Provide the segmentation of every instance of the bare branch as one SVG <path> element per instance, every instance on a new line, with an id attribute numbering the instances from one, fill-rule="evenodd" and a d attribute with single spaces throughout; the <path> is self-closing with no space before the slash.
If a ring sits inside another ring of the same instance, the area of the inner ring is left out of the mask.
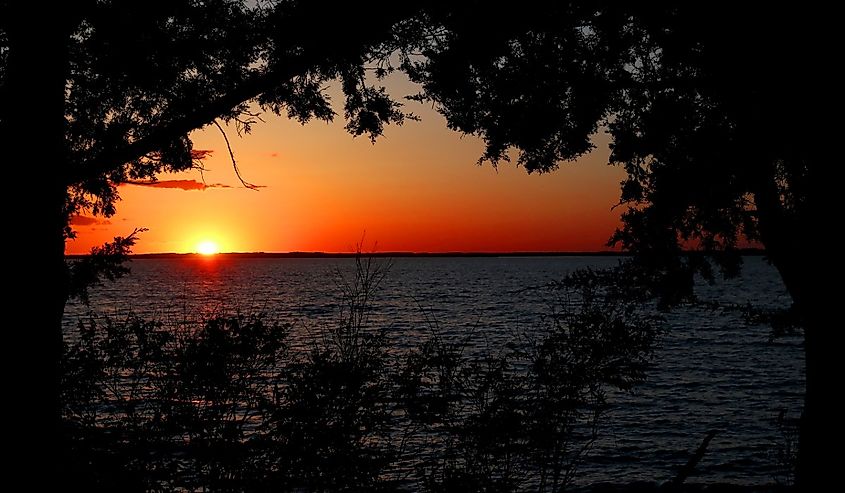
<path id="1" fill-rule="evenodd" d="M 242 177 L 239 170 L 230 142 L 226 133 L 222 126 L 215 120 L 213 122 L 215 126 L 219 129 L 225 141 L 235 173 L 237 177 L 244 187 L 253 190 L 258 191 L 259 186 L 245 181 Z"/>

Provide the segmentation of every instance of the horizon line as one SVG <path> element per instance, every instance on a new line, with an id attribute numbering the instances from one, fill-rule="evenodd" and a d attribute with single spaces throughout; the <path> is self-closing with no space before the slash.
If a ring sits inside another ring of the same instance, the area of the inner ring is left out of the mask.
<path id="1" fill-rule="evenodd" d="M 204 258 L 223 257 L 246 258 L 353 258 L 357 256 L 380 257 L 531 257 L 554 256 L 631 256 L 629 252 L 614 250 L 598 250 L 596 251 L 510 251 L 490 252 L 468 251 L 427 252 L 405 251 L 363 252 L 290 251 L 286 252 L 266 252 L 262 251 L 248 252 L 221 252 L 209 255 L 196 252 L 179 253 L 175 252 L 143 253 L 130 254 L 129 259 L 182 258 L 193 257 Z M 738 249 L 740 254 L 749 255 L 764 255 L 764 250 L 756 248 Z M 89 254 L 66 254 L 65 258 L 86 258 Z"/>

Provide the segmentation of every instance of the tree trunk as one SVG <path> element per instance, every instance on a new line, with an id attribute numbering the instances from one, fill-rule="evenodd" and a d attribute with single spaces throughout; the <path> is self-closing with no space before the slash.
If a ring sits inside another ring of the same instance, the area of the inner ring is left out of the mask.
<path id="1" fill-rule="evenodd" d="M 834 466 L 830 456 L 836 454 L 841 445 L 833 438 L 833 434 L 841 425 L 834 415 L 838 397 L 833 388 L 829 388 L 827 382 L 842 371 L 835 367 L 839 350 L 835 338 L 836 328 L 832 322 L 838 319 L 829 282 L 818 282 L 821 273 L 832 271 L 834 267 L 829 263 L 836 260 L 817 252 L 821 245 L 812 242 L 811 238 L 818 237 L 816 208 L 808 206 L 799 214 L 794 211 L 786 211 L 780 202 L 778 191 L 773 182 L 755 195 L 759 217 L 761 236 L 769 258 L 777 269 L 794 303 L 794 307 L 801 319 L 804 331 L 805 367 L 805 400 L 800 422 L 798 458 L 796 481 L 801 490 L 820 491 L 836 483 L 833 477 Z M 838 279 L 833 279 L 834 286 Z"/>
<path id="2" fill-rule="evenodd" d="M 65 90 L 67 67 L 68 37 L 66 31 L 44 23 L 44 4 L 33 3 L 10 14 L 8 25 L 9 52 L 2 92 L 2 117 L 0 131 L 3 139 L 4 171 L 9 174 L 10 184 L 27 198 L 17 200 L 18 210 L 7 205 L 6 214 L 11 216 L 11 234 L 7 240 L 13 249 L 11 286 L 13 293 L 12 313 L 5 315 L 21 322 L 10 329 L 14 354 L 12 361 L 21 361 L 12 372 L 14 394 L 12 401 L 26 411 L 22 418 L 27 425 L 21 429 L 21 460 L 42 473 L 55 470 L 61 426 L 61 409 L 59 399 L 59 364 L 63 348 L 61 324 L 67 289 L 64 255 L 65 197 Z"/>
<path id="3" fill-rule="evenodd" d="M 780 259 L 774 261 L 783 278 L 804 326 L 805 372 L 805 400 L 800 422 L 798 460 L 796 478 L 800 487 L 814 489 L 831 484 L 833 467 L 828 455 L 836 453 L 840 444 L 834 440 L 832 434 L 840 425 L 833 415 L 833 409 L 837 408 L 834 389 L 827 387 L 826 381 L 838 374 L 833 366 L 836 359 L 837 346 L 834 338 L 835 330 L 832 321 L 836 319 L 825 315 L 831 315 L 833 305 L 825 301 L 828 297 L 819 283 L 811 279 L 813 273 L 823 272 L 824 267 L 808 265 L 813 263 L 813 253 L 807 251 L 804 259 Z"/>

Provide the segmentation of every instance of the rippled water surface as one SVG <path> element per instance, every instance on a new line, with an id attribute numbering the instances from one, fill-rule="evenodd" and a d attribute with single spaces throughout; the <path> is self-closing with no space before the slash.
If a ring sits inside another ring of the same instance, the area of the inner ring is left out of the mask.
<path id="1" fill-rule="evenodd" d="M 780 410 L 797 416 L 803 393 L 802 351 L 798 338 L 770 339 L 770 328 L 746 324 L 737 312 L 683 308 L 667 315 L 667 330 L 662 336 L 648 380 L 633 393 L 610 396 L 614 407 L 608 425 L 579 476 L 579 482 L 598 481 L 627 482 L 638 480 L 659 481 L 671 478 L 710 430 L 718 431 L 692 480 L 699 482 L 769 483 L 781 468 L 774 454 L 783 439 L 775 423 Z M 545 284 L 578 267 L 602 267 L 618 261 L 610 257 L 396 258 L 374 302 L 373 320 L 388 330 L 397 346 L 412 346 L 432 330 L 455 336 L 472 333 L 477 344 L 503 344 L 516 334 L 536 329 L 540 315 L 547 313 L 548 291 L 527 289 Z M 338 274 L 349 276 L 355 267 L 353 259 L 245 259 L 213 257 L 134 260 L 131 275 L 92 292 L 91 309 L 120 317 L 129 311 L 162 320 L 176 320 L 235 310 L 245 313 L 265 312 L 290 323 L 303 334 L 336 316 Z M 700 286 L 698 292 L 703 298 L 743 304 L 748 302 L 765 306 L 785 306 L 789 300 L 775 271 L 760 258 L 749 257 L 741 279 Z M 70 305 L 65 320 L 69 326 L 87 311 L 82 305 Z"/>

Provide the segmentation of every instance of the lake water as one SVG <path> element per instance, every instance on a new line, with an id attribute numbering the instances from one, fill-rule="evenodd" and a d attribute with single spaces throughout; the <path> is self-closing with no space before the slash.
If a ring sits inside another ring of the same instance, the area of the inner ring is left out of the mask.
<path id="1" fill-rule="evenodd" d="M 770 327 L 746 324 L 738 312 L 700 309 L 679 309 L 667 315 L 667 331 L 661 335 L 649 379 L 632 394 L 611 395 L 613 408 L 608 425 L 580 473 L 578 483 L 595 482 L 660 481 L 671 478 L 710 430 L 718 431 L 691 482 L 768 483 L 782 470 L 774 454 L 784 440 L 775 422 L 780 411 L 797 417 L 803 396 L 803 352 L 798 337 L 770 340 Z M 618 260 L 611 257 L 484 257 L 454 258 L 396 258 L 372 306 L 374 322 L 388 329 L 392 341 L 399 346 L 412 346 L 432 330 L 448 335 L 477 334 L 475 339 L 495 346 L 510 341 L 516 332 L 533 330 L 542 314 L 548 312 L 548 291 L 524 289 L 542 286 L 576 268 L 609 266 Z M 244 259 L 214 257 L 208 258 L 144 259 L 131 262 L 132 275 L 94 290 L 90 301 L 93 310 L 119 316 L 131 311 L 147 317 L 174 320 L 212 315 L 221 311 L 264 312 L 294 324 L 303 334 L 336 316 L 338 296 L 337 275 L 353 273 L 353 259 Z M 742 278 L 697 288 L 701 298 L 742 304 L 749 302 L 759 306 L 787 306 L 790 301 L 775 271 L 757 256 L 746 259 Z M 66 325 L 71 326 L 88 308 L 71 303 L 66 310 Z"/>

